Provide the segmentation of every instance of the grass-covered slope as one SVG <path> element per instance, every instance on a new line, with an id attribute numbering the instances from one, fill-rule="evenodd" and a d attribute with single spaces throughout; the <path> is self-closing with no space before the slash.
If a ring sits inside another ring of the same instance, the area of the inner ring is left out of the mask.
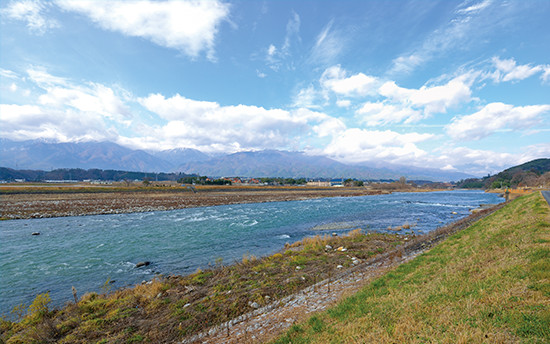
<path id="1" fill-rule="evenodd" d="M 306 323 L 294 326 L 275 343 L 511 343 L 550 343 L 550 209 L 539 192 L 518 199 L 502 209 L 449 238 L 444 242 L 421 256 L 374 281 L 360 292 L 326 312 L 312 317 Z"/>

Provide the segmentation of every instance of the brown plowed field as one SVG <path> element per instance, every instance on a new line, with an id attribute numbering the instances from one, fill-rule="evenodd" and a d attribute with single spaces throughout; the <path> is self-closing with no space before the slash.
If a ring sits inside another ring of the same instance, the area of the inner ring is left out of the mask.
<path id="1" fill-rule="evenodd" d="M 150 188 L 120 188 L 116 192 L 105 188 L 101 191 L 93 188 L 67 188 L 63 189 L 22 187 L 23 188 L 3 188 L 0 192 L 0 200 L 1 218 L 6 219 L 16 219 L 107 214 L 141 212 L 178 209 L 194 207 L 234 204 L 299 200 L 329 197 L 342 197 L 378 194 L 382 192 L 359 188 L 317 188 L 295 187 L 258 187 L 244 188 L 240 187 L 198 188 L 198 192 L 194 193 L 185 188 L 166 188 L 162 189 Z"/>

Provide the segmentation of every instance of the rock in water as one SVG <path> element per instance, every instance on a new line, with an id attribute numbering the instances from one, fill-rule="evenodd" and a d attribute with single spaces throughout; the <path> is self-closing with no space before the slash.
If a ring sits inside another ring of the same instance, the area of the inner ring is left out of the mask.
<path id="1" fill-rule="evenodd" d="M 149 261 L 145 261 L 141 262 L 138 262 L 135 267 L 136 268 L 138 268 L 150 265 L 152 263 Z"/>

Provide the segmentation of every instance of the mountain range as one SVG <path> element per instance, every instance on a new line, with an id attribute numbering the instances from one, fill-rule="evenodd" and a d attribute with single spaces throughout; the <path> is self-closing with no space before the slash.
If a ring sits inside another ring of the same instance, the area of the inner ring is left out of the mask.
<path id="1" fill-rule="evenodd" d="M 211 156 L 200 151 L 188 148 L 157 151 L 134 150 L 111 142 L 54 143 L 41 140 L 25 141 L 15 141 L 0 139 L 0 166 L 16 169 L 29 169 L 52 170 L 57 168 L 108 169 L 145 172 L 176 172 L 193 173 L 215 177 L 228 176 L 253 177 L 287 177 L 332 178 L 383 179 L 398 179 L 401 175 L 409 179 L 439 181 L 447 181 L 465 179 L 473 176 L 464 173 L 414 167 L 390 165 L 372 167 L 367 165 L 351 165 L 342 163 L 323 156 L 312 156 L 299 152 L 271 150 L 244 152 L 215 156 Z"/>

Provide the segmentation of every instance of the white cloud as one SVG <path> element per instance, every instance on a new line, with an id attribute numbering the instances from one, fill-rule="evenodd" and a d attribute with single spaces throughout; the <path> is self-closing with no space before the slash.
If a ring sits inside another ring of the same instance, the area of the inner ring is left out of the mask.
<path id="1" fill-rule="evenodd" d="M 46 92 L 38 96 L 38 103 L 49 108 L 62 109 L 72 108 L 82 113 L 93 113 L 100 116 L 122 122 L 129 119 L 131 115 L 127 107 L 113 89 L 104 85 L 96 83 L 89 83 L 78 85 L 71 83 L 68 79 L 51 75 L 43 69 L 34 67 L 27 70 L 29 78 L 32 82 Z"/>
<path id="2" fill-rule="evenodd" d="M 326 68 L 319 80 L 321 89 L 317 90 L 312 86 L 300 90 L 295 97 L 295 104 L 311 108 L 319 108 L 329 103 L 332 94 L 354 99 L 367 97 L 381 99 L 376 102 L 371 101 L 364 103 L 355 112 L 361 121 L 369 126 L 382 125 L 402 122 L 407 123 L 413 123 L 429 117 L 435 114 L 444 114 L 450 109 L 471 101 L 473 96 L 470 87 L 481 72 L 468 72 L 455 77 L 441 85 L 425 85 L 417 89 L 411 89 L 398 86 L 393 80 L 384 82 L 377 77 L 367 75 L 363 73 L 358 73 L 351 75 L 339 65 Z M 335 104 L 340 107 L 349 107 L 354 105 L 350 99 L 340 99 L 336 98 Z"/>
<path id="3" fill-rule="evenodd" d="M 40 96 L 38 100 L 40 104 L 47 106 L 58 108 L 71 107 L 82 113 L 93 113 L 98 114 L 106 118 L 115 119 L 122 121 L 130 115 L 123 102 L 117 97 L 112 89 L 100 84 L 91 83 L 85 87 L 79 86 L 71 88 L 59 87 L 54 87 L 47 89 L 47 93 Z"/>
<path id="4" fill-rule="evenodd" d="M 291 111 L 279 109 L 266 109 L 261 107 L 245 105 L 227 106 L 222 106 L 214 102 L 192 100 L 178 94 L 168 99 L 158 93 L 144 98 L 140 98 L 139 102 L 147 109 L 168 121 L 164 126 L 160 127 L 154 135 L 160 145 L 192 147 L 211 152 L 233 152 L 239 150 L 249 150 L 273 148 L 285 148 L 294 143 L 298 138 L 308 134 L 312 130 L 319 135 L 329 135 L 331 131 L 340 127 L 340 123 L 327 115 L 302 108 Z"/>
<path id="5" fill-rule="evenodd" d="M 449 164 L 445 165 L 445 166 L 441 168 L 441 170 L 446 171 L 457 171 L 457 169 L 453 166 L 450 164 Z"/>
<path id="6" fill-rule="evenodd" d="M 18 74 L 13 71 L 0 68 L 0 76 L 5 77 L 3 78 L 16 79 L 20 79 L 18 75 Z"/>
<path id="7" fill-rule="evenodd" d="M 46 17 L 44 13 L 49 5 L 47 2 L 35 0 L 25 0 L 21 1 L 11 1 L 2 11 L 2 15 L 14 20 L 26 21 L 26 25 L 30 32 L 41 35 L 53 28 L 59 27 L 59 23 L 54 19 Z"/>
<path id="8" fill-rule="evenodd" d="M 356 128 L 352 128 L 344 131 L 334 137 L 332 141 L 326 147 L 323 153 L 337 160 L 348 163 L 355 163 L 369 161 L 383 160 L 389 163 L 401 163 L 404 161 L 413 161 L 427 155 L 425 151 L 417 147 L 416 143 L 424 141 L 433 137 L 433 134 L 425 134 L 413 133 L 401 134 L 390 130 L 382 131 L 372 131 Z"/>
<path id="9" fill-rule="evenodd" d="M 541 76 L 542 81 L 545 82 L 550 82 L 550 65 L 545 65 L 543 68 L 543 72 Z"/>
<path id="10" fill-rule="evenodd" d="M 477 36 L 487 31 L 481 27 L 499 23 L 500 16 L 504 16 L 507 14 L 503 11 L 495 13 L 490 11 L 492 1 L 484 0 L 464 8 L 463 4 L 459 5 L 454 16 L 445 23 L 430 33 L 419 45 L 395 58 L 389 71 L 389 75 L 396 74 L 409 73 L 436 57 L 444 54 L 453 49 L 462 48 L 466 45 L 477 40 Z M 485 13 L 490 13 L 490 15 L 485 15 Z"/>
<path id="11" fill-rule="evenodd" d="M 360 109 L 356 111 L 356 115 L 360 115 L 362 122 L 369 126 L 373 126 L 404 122 L 407 123 L 417 122 L 424 117 L 422 113 L 409 107 L 405 107 L 381 102 L 371 103 L 373 102 L 366 102 Z"/>
<path id="12" fill-rule="evenodd" d="M 35 91 L 32 98 L 36 100 L 35 104 L 20 105 L 12 104 L 2 104 L 2 116 L 0 120 L 1 136 L 13 139 L 25 139 L 48 138 L 60 141 L 103 140 L 110 140 L 115 141 L 117 137 L 115 126 L 127 126 L 131 124 L 132 115 L 124 102 L 118 94 L 125 91 L 115 90 L 102 84 L 92 83 L 77 85 L 65 78 L 54 76 L 42 69 L 34 67 L 27 71 L 28 76 L 27 80 Z"/>
<path id="13" fill-rule="evenodd" d="M 497 130 L 505 128 L 518 129 L 529 128 L 539 123 L 541 119 L 541 115 L 550 111 L 550 105 L 515 106 L 502 103 L 490 103 L 476 113 L 469 115 L 454 117 L 451 123 L 445 127 L 446 132 L 455 140 L 478 140 L 492 134 Z"/>
<path id="14" fill-rule="evenodd" d="M 446 113 L 448 109 L 471 100 L 471 93 L 470 86 L 473 81 L 471 74 L 464 74 L 453 79 L 443 85 L 433 86 L 423 86 L 419 89 L 408 89 L 397 86 L 395 82 L 389 81 L 383 84 L 379 89 L 379 93 L 388 98 L 388 100 L 418 109 L 423 109 L 425 117 L 428 117 L 435 113 Z M 411 111 L 411 114 L 415 116 L 414 120 L 418 119 L 417 113 Z"/>
<path id="15" fill-rule="evenodd" d="M 338 135 L 346 129 L 346 125 L 340 120 L 335 118 L 328 118 L 320 123 L 320 124 L 313 126 L 312 130 L 320 137 L 334 136 Z"/>
<path id="16" fill-rule="evenodd" d="M 299 34 L 301 21 L 299 16 L 296 12 L 292 12 L 292 16 L 287 23 L 286 28 L 286 32 L 283 44 L 279 50 L 274 44 L 270 44 L 266 51 L 265 61 L 271 70 L 278 71 L 283 66 L 284 62 L 292 56 L 292 47 L 294 43 L 301 41 L 300 35 Z M 293 69 L 293 61 L 289 62 L 287 60 L 287 69 Z"/>
<path id="17" fill-rule="evenodd" d="M 396 58 L 392 61 L 393 65 L 390 72 L 394 74 L 401 73 L 408 73 L 412 72 L 415 68 L 419 66 L 428 58 L 424 57 L 421 57 L 418 53 L 414 53 L 408 56 L 400 56 Z"/>
<path id="18" fill-rule="evenodd" d="M 312 49 L 310 58 L 313 63 L 332 63 L 343 51 L 347 40 L 337 29 L 333 29 L 334 22 L 332 19 L 323 29 L 316 38 L 316 41 Z"/>
<path id="19" fill-rule="evenodd" d="M 12 83 L 9 87 L 10 91 L 15 92 L 16 92 L 18 88 L 16 84 L 14 83 Z"/>
<path id="20" fill-rule="evenodd" d="M 0 112 L 2 116 L 0 120 L 0 136 L 14 140 L 51 139 L 62 142 L 75 141 L 88 141 L 93 140 L 97 141 L 112 140 L 116 140 L 116 135 L 112 130 L 106 127 L 100 117 L 92 115 L 88 116 L 84 116 L 79 112 L 71 110 L 64 111 L 55 109 L 44 108 L 39 106 L 33 105 L 0 104 Z"/>
<path id="21" fill-rule="evenodd" d="M 379 82 L 377 78 L 360 73 L 348 77 L 347 72 L 338 65 L 326 69 L 321 77 L 320 82 L 323 87 L 332 91 L 340 95 L 351 96 L 363 96 L 376 93 Z"/>
<path id="22" fill-rule="evenodd" d="M 0 104 L 0 110 L 2 122 L 14 124 L 23 123 L 36 123 L 36 121 L 41 119 L 45 115 L 42 111 L 40 107 L 33 105 L 26 105 L 4 104 Z"/>
<path id="23" fill-rule="evenodd" d="M 139 1 L 117 2 L 101 0 L 81 0 L 77 1 L 65 0 L 58 0 L 57 3 L 62 9 L 80 13 L 88 17 L 103 29 L 118 32 L 128 36 L 144 38 L 160 46 L 176 49 L 195 59 L 201 52 L 205 51 L 209 59 L 213 60 L 215 39 L 221 24 L 229 15 L 229 5 L 216 0 L 208 1 L 153 1 L 145 0 Z"/>
<path id="24" fill-rule="evenodd" d="M 457 10 L 457 13 L 463 14 L 467 14 L 471 13 L 478 12 L 489 6 L 492 2 L 492 0 L 486 0 L 479 2 L 462 9 Z"/>
<path id="25" fill-rule="evenodd" d="M 449 164 L 456 167 L 462 171 L 478 176 L 486 175 L 523 162 L 521 156 L 515 154 L 498 152 L 487 150 L 479 150 L 466 147 L 448 147 L 441 150 L 438 156 L 434 156 L 432 160 L 434 165 L 441 164 Z"/>
<path id="26" fill-rule="evenodd" d="M 298 108 L 307 108 L 318 109 L 322 107 L 318 103 L 322 97 L 321 93 L 316 90 L 312 85 L 311 85 L 306 88 L 300 89 L 298 93 L 294 96 L 293 101 L 293 107 Z"/>
<path id="27" fill-rule="evenodd" d="M 534 66 L 528 65 L 517 65 L 515 59 L 506 59 L 502 60 L 497 57 L 493 57 L 492 61 L 496 69 L 496 70 L 491 76 L 495 82 L 501 82 L 521 80 L 525 79 L 539 72 L 543 72 L 542 78 L 545 82 L 547 78 L 546 74 L 549 73 L 545 70 L 545 66 L 540 65 Z"/>
<path id="28" fill-rule="evenodd" d="M 27 73 L 31 81 L 41 88 L 46 88 L 54 86 L 68 86 L 69 84 L 66 78 L 54 76 L 48 73 L 45 69 L 38 67 L 32 67 L 27 70 Z"/>
<path id="29" fill-rule="evenodd" d="M 288 22 L 286 28 L 286 34 L 284 43 L 282 47 L 283 54 L 288 54 L 292 43 L 291 43 L 293 39 L 300 41 L 300 37 L 299 34 L 301 22 L 299 15 L 294 11 L 291 18 Z"/>
<path id="30" fill-rule="evenodd" d="M 338 107 L 342 107 L 346 108 L 351 106 L 351 101 L 347 99 L 341 99 L 343 100 L 338 100 L 337 99 L 336 104 Z"/>

